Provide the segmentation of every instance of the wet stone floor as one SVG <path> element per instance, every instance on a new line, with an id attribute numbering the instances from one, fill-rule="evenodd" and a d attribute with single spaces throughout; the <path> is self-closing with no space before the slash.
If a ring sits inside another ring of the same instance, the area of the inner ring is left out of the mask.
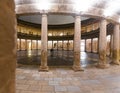
<path id="1" fill-rule="evenodd" d="M 48 66 L 63 66 L 67 65 L 68 66 L 72 66 L 73 64 L 73 51 L 67 51 L 55 50 L 51 53 L 49 49 L 48 51 Z M 30 50 L 28 51 L 18 51 L 17 54 L 18 58 L 17 59 L 19 64 L 30 65 L 40 65 L 40 60 L 41 62 L 40 58 L 41 58 L 40 50 Z M 81 65 L 84 66 L 85 66 L 97 63 L 98 61 L 98 56 L 97 54 L 89 53 L 81 52 Z"/>
<path id="2" fill-rule="evenodd" d="M 112 65 L 109 68 L 105 69 L 100 69 L 96 68 L 94 64 L 96 64 L 98 59 L 98 55 L 97 54 L 81 53 L 81 59 L 82 65 L 85 70 L 86 71 L 78 72 L 74 72 L 72 69 L 72 65 L 70 64 L 62 64 L 67 61 L 65 61 L 61 64 L 60 63 L 58 64 L 55 65 L 51 64 L 53 63 L 49 64 L 49 71 L 47 72 L 38 72 L 39 67 L 38 63 L 37 65 L 31 65 L 25 64 L 25 60 L 27 61 L 31 64 L 33 64 L 33 62 L 31 61 L 29 62 L 29 58 L 31 58 L 24 55 L 26 55 L 24 52 L 23 55 L 21 57 L 18 55 L 19 63 L 23 64 L 16 68 L 16 93 L 120 93 L 120 66 Z M 71 60 L 68 62 L 72 62 L 72 50 L 71 53 Z M 33 60 L 35 56 L 31 55 L 31 57 Z M 23 63 L 21 58 L 23 58 L 24 58 Z M 56 55 L 52 58 L 55 59 Z M 50 59 L 47 60 L 50 62 Z M 57 61 L 55 62 L 59 62 L 61 61 Z M 47 57 L 50 58 L 50 56 Z M 59 64 L 61 66 L 58 66 Z M 65 59 L 65 54 L 64 57 Z M 63 60 L 62 58 L 61 60 Z M 39 59 L 38 60 L 39 62 Z M 92 63 L 89 63 L 90 62 Z"/>

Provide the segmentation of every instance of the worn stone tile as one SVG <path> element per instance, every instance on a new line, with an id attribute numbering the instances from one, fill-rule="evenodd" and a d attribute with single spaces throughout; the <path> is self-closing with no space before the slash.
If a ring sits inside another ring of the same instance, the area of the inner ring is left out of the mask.
<path id="1" fill-rule="evenodd" d="M 49 85 L 59 85 L 59 82 L 57 81 L 49 81 Z"/>
<path id="2" fill-rule="evenodd" d="M 53 92 L 55 90 L 54 87 L 55 86 L 41 86 L 41 91 L 44 92 Z"/>
<path id="3" fill-rule="evenodd" d="M 38 81 L 38 84 L 42 86 L 48 86 L 49 84 L 48 85 L 49 82 L 44 80 L 42 81 Z"/>
<path id="4" fill-rule="evenodd" d="M 16 89 L 17 88 L 19 90 L 27 90 L 29 86 L 30 85 L 26 85 L 21 84 L 17 85 Z"/>
<path id="5" fill-rule="evenodd" d="M 79 92 L 80 90 L 81 89 L 77 86 L 67 86 L 68 93 L 69 92 Z"/>
<path id="6" fill-rule="evenodd" d="M 33 80 L 29 80 L 25 83 L 31 85 L 37 85 L 38 83 L 38 81 Z"/>
<path id="7" fill-rule="evenodd" d="M 41 86 L 37 85 L 30 85 L 27 90 L 32 91 L 37 91 L 41 90 Z"/>
<path id="8" fill-rule="evenodd" d="M 55 86 L 55 92 L 61 92 L 59 91 L 67 92 L 67 87 L 65 86 Z"/>
<path id="9" fill-rule="evenodd" d="M 110 68 L 106 69 L 99 69 L 94 67 L 86 68 L 84 72 L 75 72 L 71 70 L 71 68 L 62 67 L 57 69 L 57 67 L 52 67 L 49 72 L 37 72 L 38 68 L 34 67 L 26 68 L 27 67 L 17 68 L 16 75 L 17 75 L 16 84 L 16 93 L 119 93 L 120 91 L 120 72 L 117 70 L 120 69 L 120 66 L 111 66 Z M 22 77 L 23 76 L 25 77 Z"/>

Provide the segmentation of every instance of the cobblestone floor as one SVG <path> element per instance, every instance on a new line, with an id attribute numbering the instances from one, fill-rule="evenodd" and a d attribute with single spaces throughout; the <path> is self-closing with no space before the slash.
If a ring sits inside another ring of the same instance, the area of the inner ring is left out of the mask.
<path id="1" fill-rule="evenodd" d="M 88 67 L 86 67 L 84 72 L 75 72 L 70 68 L 72 67 L 50 67 L 49 72 L 38 72 L 38 66 L 26 66 L 24 65 L 16 69 L 16 93 L 120 93 L 120 66 L 112 65 L 107 69 L 99 69 L 94 66 Z"/>

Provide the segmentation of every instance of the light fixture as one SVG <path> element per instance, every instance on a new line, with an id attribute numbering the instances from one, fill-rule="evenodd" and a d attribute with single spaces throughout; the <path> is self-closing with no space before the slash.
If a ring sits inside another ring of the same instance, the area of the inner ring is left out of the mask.
<path id="1" fill-rule="evenodd" d="M 39 0 L 39 2 L 36 2 L 36 8 L 40 10 L 49 10 L 51 5 L 50 2 L 50 0 Z"/>

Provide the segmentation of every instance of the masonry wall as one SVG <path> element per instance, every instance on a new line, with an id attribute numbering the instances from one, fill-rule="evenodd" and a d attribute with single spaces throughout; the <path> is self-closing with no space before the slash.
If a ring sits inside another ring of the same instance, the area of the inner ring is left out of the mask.
<path id="1" fill-rule="evenodd" d="M 16 39 L 15 22 L 15 14 L 14 9 L 15 9 L 14 5 L 14 1 L 12 0 L 0 0 L 0 93 L 15 93 L 15 75 L 16 59 Z"/>

